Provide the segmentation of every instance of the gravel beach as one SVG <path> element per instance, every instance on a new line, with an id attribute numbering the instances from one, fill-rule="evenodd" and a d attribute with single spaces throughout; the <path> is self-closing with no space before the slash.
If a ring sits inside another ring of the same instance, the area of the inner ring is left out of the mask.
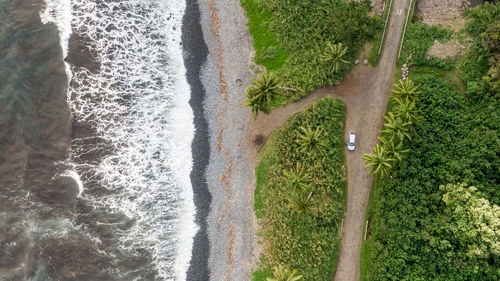
<path id="1" fill-rule="evenodd" d="M 198 211 L 198 224 L 202 227 L 195 239 L 191 264 L 188 274 L 188 280 L 211 280 L 215 281 L 228 280 L 250 280 L 250 274 L 258 256 L 256 244 L 256 232 L 257 224 L 253 210 L 253 191 L 255 183 L 254 168 L 255 160 L 249 152 L 247 144 L 248 127 L 252 119 L 250 110 L 242 105 L 245 98 L 245 89 L 254 75 L 249 67 L 252 62 L 252 40 L 246 25 L 247 21 L 239 1 L 231 1 L 197 0 L 189 0 L 184 23 L 185 32 L 184 47 L 188 78 L 193 91 L 192 103 L 196 115 L 203 111 L 205 117 L 206 127 L 201 119 L 196 118 L 197 134 L 195 138 L 202 147 L 206 147 L 209 153 L 199 148 L 193 148 L 195 167 L 192 178 L 195 192 L 195 201 Z M 204 43 L 194 39 L 199 33 L 201 27 Z M 200 26 L 193 24 L 197 17 L 196 8 L 200 13 Z M 203 143 L 203 134 L 208 135 L 208 144 Z M 201 78 L 202 90 L 196 82 L 197 77 Z M 199 180 L 204 171 L 206 182 Z M 204 160 L 208 158 L 208 164 L 204 170 Z M 196 106 L 202 99 L 202 109 Z M 200 68 L 196 63 L 204 63 Z M 205 59 L 206 49 L 209 55 Z M 201 70 L 198 75 L 196 68 Z"/>

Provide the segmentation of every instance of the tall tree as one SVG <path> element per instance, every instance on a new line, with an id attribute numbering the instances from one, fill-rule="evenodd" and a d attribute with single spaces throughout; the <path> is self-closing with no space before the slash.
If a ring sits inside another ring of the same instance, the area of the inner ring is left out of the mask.
<path id="1" fill-rule="evenodd" d="M 313 198 L 313 192 L 302 191 L 298 191 L 293 194 L 290 204 L 292 211 L 296 213 L 298 218 L 301 219 L 308 216 L 312 215 L 319 210 L 316 206 L 316 203 Z"/>
<path id="2" fill-rule="evenodd" d="M 419 86 L 417 85 L 412 81 L 408 79 L 407 78 L 404 82 L 401 80 L 394 84 L 394 89 L 391 91 L 396 95 L 394 96 L 404 98 L 408 98 L 411 100 L 415 100 L 421 92 L 418 90 Z"/>
<path id="3" fill-rule="evenodd" d="M 404 150 L 402 147 L 403 146 L 403 142 L 392 137 L 388 139 L 384 137 L 379 137 L 379 140 L 383 147 L 388 157 L 399 161 L 401 160 L 405 153 L 409 152 L 409 149 Z"/>
<path id="4" fill-rule="evenodd" d="M 442 200 L 446 205 L 445 212 L 445 218 L 449 222 L 442 226 L 446 231 L 446 233 L 452 233 L 457 242 L 467 249 L 466 256 L 471 257 L 488 258 L 492 256 L 500 256 L 500 206 L 491 203 L 478 192 L 476 187 L 472 186 L 468 187 L 465 183 L 455 184 L 441 185 L 440 188 L 444 193 Z"/>
<path id="5" fill-rule="evenodd" d="M 302 152 L 315 151 L 320 152 L 326 145 L 322 139 L 323 131 L 324 131 L 322 127 L 317 127 L 316 130 L 313 130 L 309 127 L 302 127 L 301 125 L 300 129 L 301 133 L 300 132 L 298 138 L 296 141 L 300 146 L 300 151 Z"/>
<path id="6" fill-rule="evenodd" d="M 339 72 L 341 63 L 347 63 L 349 62 L 343 59 L 343 58 L 347 52 L 347 47 L 340 43 L 333 44 L 329 41 L 326 48 L 324 52 L 320 57 L 321 60 L 324 61 L 328 62 L 330 65 L 330 70 L 334 73 Z"/>
<path id="7" fill-rule="evenodd" d="M 308 174 L 300 163 L 297 163 L 295 168 L 287 171 L 287 170 L 283 171 L 285 180 L 289 186 L 296 190 L 307 190 L 309 186 L 311 178 L 309 172 Z"/>
<path id="8" fill-rule="evenodd" d="M 367 162 L 366 168 L 371 168 L 370 173 L 374 174 L 374 175 L 382 177 L 386 177 L 389 173 L 393 163 L 394 159 L 389 157 L 385 151 L 384 148 L 377 144 L 374 149 L 374 153 L 365 154 L 362 158 Z"/>
<path id="9" fill-rule="evenodd" d="M 268 281 L 297 281 L 303 278 L 301 275 L 297 275 L 297 270 L 290 270 L 281 265 L 280 265 L 273 267 L 273 276 L 275 277 L 265 279 Z"/>
<path id="10" fill-rule="evenodd" d="M 408 122 L 414 124 L 420 123 L 422 121 L 422 117 L 419 115 L 420 111 L 421 110 L 418 110 L 416 106 L 416 102 L 411 100 L 407 97 L 403 98 L 404 97 L 397 97 L 393 99 L 396 103 L 396 105 L 393 110 L 395 116 L 399 117 L 401 118 L 403 122 Z"/>
<path id="11" fill-rule="evenodd" d="M 279 79 L 274 75 L 270 73 L 260 73 L 256 79 L 252 78 L 253 84 L 248 87 L 246 91 L 247 100 L 245 100 L 245 105 L 250 106 L 254 115 L 254 119 L 257 117 L 259 110 L 267 114 L 270 112 L 272 103 L 277 100 L 282 91 L 280 87 Z"/>
<path id="12" fill-rule="evenodd" d="M 413 124 L 410 122 L 404 122 L 399 116 L 397 117 L 391 112 L 390 112 L 383 118 L 385 119 L 383 132 L 388 133 L 393 136 L 397 138 L 399 141 L 403 141 L 405 138 L 410 139 L 411 139 L 411 133 L 413 129 L 411 125 Z"/>

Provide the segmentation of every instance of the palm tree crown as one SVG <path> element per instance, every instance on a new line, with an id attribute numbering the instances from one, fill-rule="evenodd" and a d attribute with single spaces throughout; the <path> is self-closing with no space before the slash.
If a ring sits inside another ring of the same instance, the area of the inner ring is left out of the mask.
<path id="1" fill-rule="evenodd" d="M 306 217 L 313 214 L 318 209 L 315 207 L 315 203 L 312 196 L 313 194 L 312 192 L 308 192 L 300 191 L 295 193 L 290 204 L 290 206 L 295 213 L 296 213 L 298 218 L 300 219 L 304 217 Z"/>
<path id="2" fill-rule="evenodd" d="M 301 132 L 299 135 L 298 139 L 296 141 L 300 146 L 300 151 L 302 152 L 310 150 L 314 150 L 319 151 L 326 146 L 325 142 L 320 138 L 323 134 L 323 128 L 321 127 L 317 127 L 316 130 L 313 130 L 309 127 L 306 128 L 301 126 L 300 128 Z"/>
<path id="3" fill-rule="evenodd" d="M 374 149 L 374 153 L 365 154 L 362 158 L 367 162 L 366 168 L 371 168 L 370 173 L 374 174 L 378 176 L 385 177 L 389 174 L 389 172 L 392 167 L 393 158 L 388 157 L 387 153 L 386 153 L 384 148 L 377 144 Z"/>
<path id="4" fill-rule="evenodd" d="M 245 105 L 250 106 L 252 109 L 255 118 L 257 117 L 259 110 L 267 114 L 270 112 L 271 107 L 271 103 L 277 99 L 281 92 L 278 78 L 272 74 L 266 73 L 260 73 L 256 79 L 252 78 L 253 84 L 248 87 L 246 91 L 247 100 L 245 100 Z"/>
<path id="5" fill-rule="evenodd" d="M 411 132 L 413 128 L 411 126 L 412 122 L 405 122 L 399 117 L 394 116 L 393 112 L 389 112 L 387 116 L 383 118 L 387 121 L 383 124 L 385 128 L 381 131 L 387 133 L 388 133 L 398 138 L 398 140 L 402 141 L 406 138 L 411 139 Z"/>
<path id="6" fill-rule="evenodd" d="M 409 149 L 403 150 L 402 148 L 403 144 L 401 141 L 397 140 L 393 137 L 392 136 L 389 140 L 384 137 L 379 137 L 379 140 L 383 147 L 388 157 L 399 161 L 401 160 L 405 153 L 409 152 Z"/>
<path id="7" fill-rule="evenodd" d="M 416 124 L 422 121 L 422 117 L 417 114 L 421 111 L 417 109 L 415 101 L 411 101 L 408 97 L 405 98 L 399 97 L 393 99 L 397 104 L 396 105 L 394 109 L 395 116 L 400 117 L 403 121 L 404 122 L 409 122 L 413 124 Z"/>
<path id="8" fill-rule="evenodd" d="M 292 188 L 300 190 L 305 190 L 309 187 L 310 179 L 311 179 L 309 173 L 305 172 L 303 167 L 298 163 L 297 162 L 295 169 L 292 169 L 288 171 L 285 170 L 283 173 L 286 181 Z"/>
<path id="9" fill-rule="evenodd" d="M 296 275 L 297 271 L 295 270 L 289 270 L 280 264 L 279 266 L 275 266 L 273 269 L 273 276 L 275 277 L 265 279 L 268 281 L 297 281 L 303 278 L 302 277 L 301 275 Z"/>
<path id="10" fill-rule="evenodd" d="M 412 81 L 408 79 L 404 81 L 400 80 L 394 84 L 394 89 L 391 91 L 397 96 L 395 97 L 409 98 L 412 100 L 416 99 L 420 93 L 420 91 L 418 91 L 419 86 L 417 85 Z"/>
<path id="11" fill-rule="evenodd" d="M 332 44 L 331 42 L 328 42 L 327 47 L 323 54 L 319 57 L 322 61 L 326 61 L 330 63 L 330 70 L 335 73 L 339 71 L 341 62 L 342 63 L 349 63 L 345 60 L 343 60 L 343 58 L 347 52 L 347 47 L 343 46 L 343 44 L 341 43 Z"/>

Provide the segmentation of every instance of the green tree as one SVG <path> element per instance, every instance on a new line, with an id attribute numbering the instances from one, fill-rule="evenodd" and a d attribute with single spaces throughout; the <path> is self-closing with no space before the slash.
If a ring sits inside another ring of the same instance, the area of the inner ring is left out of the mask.
<path id="1" fill-rule="evenodd" d="M 367 162 L 366 168 L 371 168 L 370 173 L 374 174 L 374 175 L 382 177 L 386 177 L 389 173 L 393 163 L 394 159 L 389 157 L 385 151 L 383 147 L 377 144 L 374 149 L 374 153 L 365 154 L 362 158 Z"/>
<path id="2" fill-rule="evenodd" d="M 384 128 L 382 132 L 390 134 L 392 136 L 396 137 L 399 141 L 403 141 L 405 138 L 410 139 L 411 139 L 411 132 L 413 131 L 412 124 L 411 122 L 406 122 L 402 120 L 403 119 L 398 116 L 397 118 L 392 112 L 390 112 L 384 117 L 385 121 L 384 124 Z"/>
<path id="3" fill-rule="evenodd" d="M 416 99 L 420 93 L 419 89 L 418 91 L 419 86 L 417 85 L 412 81 L 408 79 L 407 78 L 404 82 L 401 80 L 394 84 L 394 88 L 392 91 L 395 95 L 395 97 L 408 98 L 412 100 Z"/>
<path id="4" fill-rule="evenodd" d="M 323 128 L 318 126 L 315 131 L 309 127 L 305 127 L 301 126 L 299 135 L 296 141 L 300 146 L 299 151 L 302 152 L 306 152 L 310 151 L 321 152 L 322 149 L 326 147 L 325 143 L 322 139 L 323 132 L 324 132 Z"/>
<path id="5" fill-rule="evenodd" d="M 301 275 L 295 275 L 297 274 L 297 270 L 290 270 L 281 265 L 280 265 L 273 267 L 273 276 L 275 277 L 269 278 L 269 277 L 265 280 L 270 281 L 297 281 L 303 278 L 302 277 Z"/>
<path id="6" fill-rule="evenodd" d="M 468 249 L 466 255 L 471 258 L 475 257 L 482 258 L 487 258 L 493 255 L 500 256 L 500 206 L 492 204 L 480 194 L 474 186 L 467 187 L 465 183 L 455 184 L 441 185 L 440 189 L 445 192 L 441 200 L 446 204 L 445 215 L 449 222 L 443 226 L 448 232 L 452 233 L 456 240 Z"/>
<path id="7" fill-rule="evenodd" d="M 280 95 L 282 91 L 280 87 L 279 79 L 275 75 L 268 73 L 260 73 L 256 79 L 252 78 L 253 84 L 249 86 L 246 90 L 246 94 L 247 98 L 244 103 L 252 108 L 254 119 L 257 117 L 259 110 L 267 114 L 271 111 L 271 104 L 277 100 Z"/>
<path id="8" fill-rule="evenodd" d="M 412 124 L 416 124 L 421 122 L 422 121 L 422 117 L 418 114 L 421 112 L 417 109 L 415 101 L 410 100 L 408 97 L 404 98 L 400 97 L 397 97 L 393 99 L 396 103 L 396 104 L 393 110 L 395 116 L 401 118 L 403 122 L 408 122 Z"/>
<path id="9" fill-rule="evenodd" d="M 379 137 L 379 140 L 383 147 L 388 157 L 399 161 L 401 160 L 405 153 L 409 152 L 409 149 L 404 150 L 402 147 L 403 146 L 403 142 L 392 137 L 388 139 L 384 137 Z"/>
<path id="10" fill-rule="evenodd" d="M 321 60 L 324 61 L 328 62 L 330 65 L 330 71 L 334 73 L 337 73 L 340 69 L 341 62 L 342 63 L 347 63 L 349 62 L 343 59 L 343 58 L 347 52 L 347 47 L 343 46 L 343 44 L 341 43 L 332 44 L 331 42 L 327 42 L 327 47 L 324 52 L 320 57 Z"/>
<path id="11" fill-rule="evenodd" d="M 311 178 L 310 174 L 306 172 L 302 166 L 298 163 L 297 162 L 295 169 L 288 170 L 284 170 L 283 172 L 285 180 L 289 186 L 295 189 L 296 190 L 307 190 L 309 186 Z"/>
<path id="12" fill-rule="evenodd" d="M 310 216 L 314 214 L 318 211 L 317 205 L 313 198 L 313 192 L 302 191 L 294 192 L 290 204 L 290 206 L 293 212 L 296 213 L 299 219 Z"/>
<path id="13" fill-rule="evenodd" d="M 500 97 L 500 54 L 496 54 L 497 58 L 493 57 L 490 58 L 491 67 L 488 71 L 487 75 L 483 77 L 483 79 L 489 86 L 491 90 L 494 94 L 496 97 Z"/>

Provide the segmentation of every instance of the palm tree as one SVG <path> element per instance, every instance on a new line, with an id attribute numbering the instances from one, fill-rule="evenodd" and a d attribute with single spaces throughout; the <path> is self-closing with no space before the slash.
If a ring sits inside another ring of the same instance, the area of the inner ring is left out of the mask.
<path id="1" fill-rule="evenodd" d="M 339 71 L 341 63 L 348 63 L 348 61 L 342 59 L 345 55 L 347 52 L 347 47 L 343 47 L 342 43 L 333 44 L 329 42 L 328 41 L 326 50 L 324 52 L 320 57 L 321 60 L 329 62 L 330 66 L 330 70 L 335 73 Z"/>
<path id="2" fill-rule="evenodd" d="M 410 122 L 405 122 L 399 117 L 395 117 L 393 113 L 389 112 L 387 116 L 383 117 L 386 121 L 384 124 L 384 128 L 382 132 L 388 133 L 398 138 L 398 140 L 402 141 L 406 138 L 411 139 L 411 134 L 410 134 L 413 128 L 411 127 L 412 123 Z"/>
<path id="3" fill-rule="evenodd" d="M 393 111 L 395 116 L 400 117 L 403 121 L 404 122 L 409 122 L 413 124 L 416 124 L 422 121 L 422 117 L 418 115 L 421 111 L 417 109 L 415 101 L 411 101 L 408 97 L 404 98 L 400 97 L 394 98 L 394 100 L 396 102 L 396 106 L 395 106 Z"/>
<path id="4" fill-rule="evenodd" d="M 389 172 L 392 167 L 392 162 L 394 162 L 394 159 L 389 157 L 388 156 L 383 147 L 377 144 L 374 149 L 374 153 L 365 154 L 362 158 L 367 162 L 366 168 L 371 168 L 370 173 L 374 174 L 377 176 L 386 177 L 389 173 Z"/>
<path id="5" fill-rule="evenodd" d="M 301 126 L 299 129 L 301 130 L 301 133 L 299 133 L 299 137 L 296 141 L 300 146 L 300 150 L 301 152 L 308 151 L 316 151 L 320 152 L 322 148 L 326 147 L 326 146 L 325 142 L 320 138 L 323 134 L 323 128 L 321 127 L 317 127 L 314 131 L 309 127 L 306 128 Z"/>
<path id="6" fill-rule="evenodd" d="M 403 142 L 395 139 L 396 138 L 392 137 L 388 140 L 384 137 L 379 137 L 379 140 L 383 147 L 388 157 L 399 161 L 401 160 L 405 153 L 409 152 L 409 149 L 403 150 L 402 148 Z"/>
<path id="7" fill-rule="evenodd" d="M 292 198 L 290 205 L 292 209 L 297 215 L 299 219 L 306 217 L 313 214 L 318 209 L 314 206 L 316 205 L 312 197 L 313 193 L 314 192 L 309 192 L 309 193 L 302 191 L 298 191 L 300 192 L 296 192 Z"/>
<path id="8" fill-rule="evenodd" d="M 276 100 L 281 93 L 281 91 L 278 78 L 272 74 L 268 73 L 260 73 L 256 79 L 252 78 L 253 84 L 248 87 L 246 91 L 247 100 L 245 100 L 245 105 L 250 106 L 252 109 L 255 118 L 257 117 L 259 110 L 266 114 L 270 113 L 271 105 Z"/>
<path id="9" fill-rule="evenodd" d="M 394 88 L 392 91 L 395 95 L 396 97 L 409 98 L 412 100 L 416 99 L 420 93 L 421 92 L 417 90 L 419 86 L 414 83 L 414 82 L 408 79 L 404 81 L 400 80 L 394 84 Z"/>
<path id="10" fill-rule="evenodd" d="M 273 269 L 273 276 L 275 277 L 269 277 L 265 280 L 270 281 L 297 281 L 303 278 L 302 277 L 301 275 L 296 275 L 298 271 L 294 270 L 289 270 L 280 264 L 279 266 L 275 266 Z"/>
<path id="11" fill-rule="evenodd" d="M 292 169 L 288 171 L 285 170 L 283 173 L 286 181 L 291 187 L 297 190 L 306 190 L 309 186 L 309 185 L 311 178 L 309 174 L 310 173 L 305 172 L 303 168 L 300 164 L 301 163 L 297 163 L 295 169 Z"/>

